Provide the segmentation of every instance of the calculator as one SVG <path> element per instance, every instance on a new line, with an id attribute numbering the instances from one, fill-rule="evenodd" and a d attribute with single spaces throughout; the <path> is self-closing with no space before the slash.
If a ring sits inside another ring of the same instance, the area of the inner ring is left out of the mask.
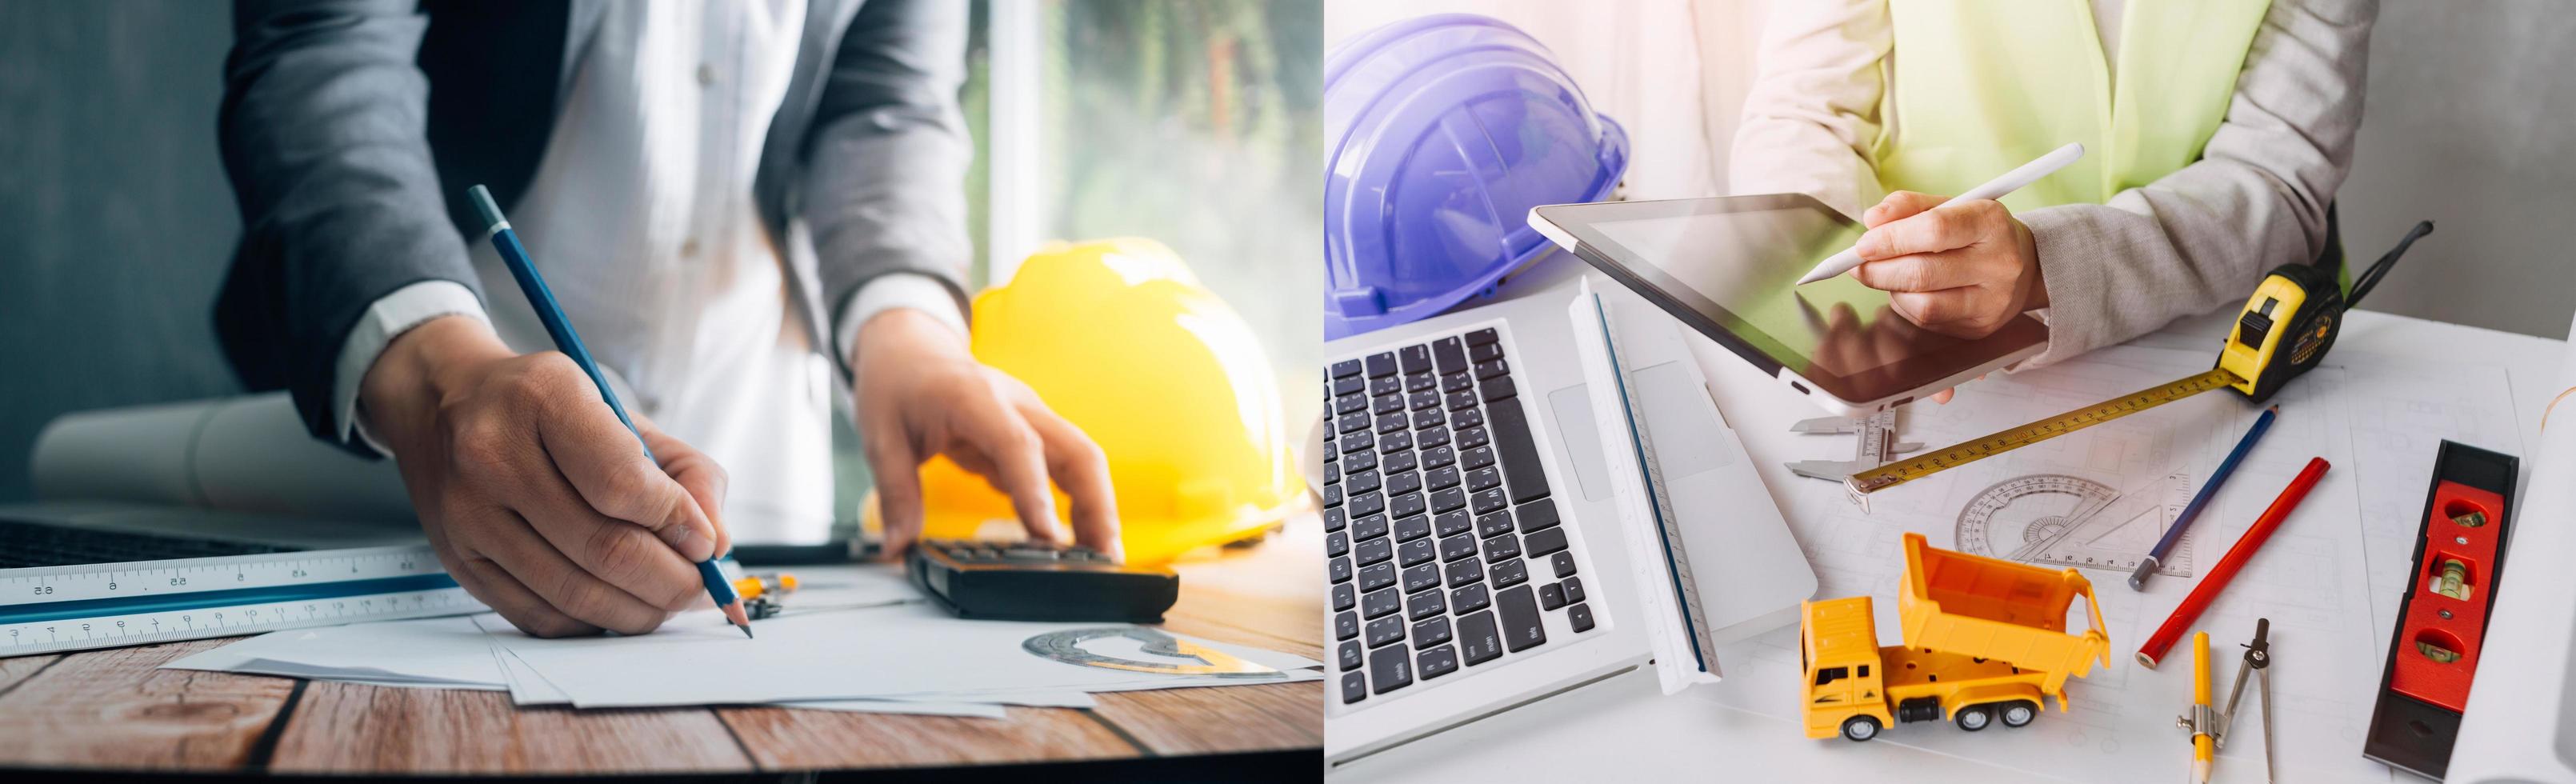
<path id="1" fill-rule="evenodd" d="M 1169 569 L 1126 565 L 1097 550 L 1082 547 L 1023 542 L 925 539 L 915 544 L 906 557 L 909 579 L 949 611 L 962 618 L 1031 621 L 1159 623 L 1177 597 L 1178 575 Z"/>

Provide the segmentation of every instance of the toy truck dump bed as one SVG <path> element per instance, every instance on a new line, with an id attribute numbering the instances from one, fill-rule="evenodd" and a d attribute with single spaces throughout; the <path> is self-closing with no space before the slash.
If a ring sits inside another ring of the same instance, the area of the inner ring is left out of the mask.
<path id="1" fill-rule="evenodd" d="M 2042 687 L 2051 694 L 2058 691 L 2066 676 L 2087 673 L 2090 660 L 2109 668 L 2109 643 L 2089 581 L 2071 568 L 2057 570 L 1929 547 L 1921 534 L 1905 534 L 1906 575 L 1898 596 L 1902 638 L 1907 647 L 2010 662 L 2024 669 L 2045 671 L 2054 675 Z M 2067 610 L 2076 597 L 2084 598 L 2091 625 L 2080 636 L 2067 632 Z"/>

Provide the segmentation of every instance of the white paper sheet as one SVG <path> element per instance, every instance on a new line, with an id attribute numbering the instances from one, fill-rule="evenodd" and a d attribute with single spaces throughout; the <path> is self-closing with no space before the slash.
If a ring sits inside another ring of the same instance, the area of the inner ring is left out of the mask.
<path id="1" fill-rule="evenodd" d="M 490 652 L 493 643 L 470 616 L 454 616 L 272 632 L 166 663 L 161 668 L 254 672 L 333 680 L 443 684 L 498 689 L 507 685 Z"/>
<path id="2" fill-rule="evenodd" d="M 2339 397 L 2320 394 L 2352 383 L 2338 365 L 2316 369 L 2275 396 L 2283 414 L 2194 524 L 2192 560 L 2205 570 L 2242 534 L 2311 456 L 2323 456 L 2334 467 L 2193 628 L 2210 631 L 2221 677 L 2231 675 L 2258 615 L 2272 620 L 2276 731 L 2285 779 L 2386 780 L 2386 769 L 2359 756 L 2359 741 L 2377 685 L 2382 629 L 2374 624 L 2357 488 L 2364 480 L 2351 456 L 2350 426 Z M 2261 410 L 2230 391 L 2208 393 L 1879 492 L 1867 514 L 1847 501 L 1838 486 L 1821 480 L 1774 490 L 1823 584 L 1819 596 L 1875 595 L 1881 645 L 1900 644 L 1894 593 L 1902 572 L 1901 532 L 1921 532 L 1937 547 L 1957 548 L 1963 506 L 2003 479 L 2049 473 L 2081 477 L 2128 490 L 2181 470 L 2197 488 Z M 2088 779 L 2088 771 L 2169 771 L 2175 781 L 2187 775 L 2188 752 L 2172 721 L 2191 701 L 2189 636 L 2152 672 L 2133 662 L 2132 654 L 2198 580 L 2157 577 L 2142 594 L 2125 586 L 2126 570 L 2089 570 L 2112 644 L 2112 666 L 2069 681 L 2070 711 L 2049 710 L 2029 727 L 1966 733 L 1947 726 L 1899 725 L 1878 739 L 2051 776 Z M 2119 345 L 2050 367 L 1961 386 L 1950 405 L 1915 404 L 1899 415 L 1901 436 L 1936 448 L 2206 370 L 2207 354 Z M 1730 677 L 1704 695 L 1748 711 L 1795 720 L 1799 715 L 1799 633 L 1792 627 L 1720 650 Z M 1775 428 L 1738 428 L 1748 439 L 1776 439 L 1756 453 L 1788 455 L 1837 447 L 1797 441 L 1782 422 Z M 2228 744 L 2221 771 L 2261 771 L 2259 740 Z"/>

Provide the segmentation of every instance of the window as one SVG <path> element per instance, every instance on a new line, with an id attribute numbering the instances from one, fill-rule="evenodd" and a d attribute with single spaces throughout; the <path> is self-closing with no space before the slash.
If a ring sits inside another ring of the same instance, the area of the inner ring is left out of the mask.
<path id="1" fill-rule="evenodd" d="M 1848 668 L 1844 667 L 1820 668 L 1815 675 L 1814 685 L 1823 686 L 1835 681 L 1848 677 Z"/>
<path id="2" fill-rule="evenodd" d="M 1864 679 L 1870 677 L 1870 665 L 1859 665 L 1857 672 L 1857 677 Z"/>

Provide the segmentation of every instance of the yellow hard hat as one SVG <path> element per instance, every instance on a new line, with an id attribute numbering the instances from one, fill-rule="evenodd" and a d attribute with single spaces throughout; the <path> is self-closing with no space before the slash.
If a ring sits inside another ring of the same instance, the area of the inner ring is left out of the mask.
<path id="1" fill-rule="evenodd" d="M 1008 284 L 983 291 L 973 299 L 971 347 L 975 358 L 1028 384 L 1050 407 L 1098 442 L 1108 461 L 1121 520 L 1123 549 L 1132 563 L 1160 563 L 1199 547 L 1256 537 L 1309 502 L 1294 468 L 1278 385 L 1264 350 L 1238 314 L 1200 284 L 1175 252 L 1151 239 L 1121 238 L 1071 244 L 1053 243 L 1026 258 Z M 919 471 L 925 509 L 924 536 L 938 538 L 1005 537 L 1021 529 L 1007 497 L 943 457 L 924 464 Z M 882 531 L 874 494 L 864 504 L 863 525 Z M 1070 504 L 1058 490 L 1059 509 Z"/>

